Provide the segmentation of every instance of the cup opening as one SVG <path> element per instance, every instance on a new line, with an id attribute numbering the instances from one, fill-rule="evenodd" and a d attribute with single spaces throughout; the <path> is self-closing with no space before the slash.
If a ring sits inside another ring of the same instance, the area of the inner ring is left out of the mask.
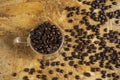
<path id="1" fill-rule="evenodd" d="M 36 27 L 30 31 L 28 39 L 28 41 L 30 45 L 30 46 L 34 52 L 38 53 L 39 54 L 52 54 L 58 52 L 61 48 L 63 44 L 64 38 L 62 32 L 62 31 L 59 26 L 56 25 L 48 21 L 45 21 L 43 22 Z"/>

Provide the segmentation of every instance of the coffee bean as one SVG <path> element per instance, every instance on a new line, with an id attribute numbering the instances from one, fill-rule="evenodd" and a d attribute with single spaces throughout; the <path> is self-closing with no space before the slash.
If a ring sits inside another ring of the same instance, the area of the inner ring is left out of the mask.
<path id="1" fill-rule="evenodd" d="M 61 63 L 61 66 L 65 66 L 65 63 Z"/>
<path id="2" fill-rule="evenodd" d="M 79 29 L 79 25 L 74 25 L 74 29 Z"/>
<path id="3" fill-rule="evenodd" d="M 85 75 L 83 76 L 90 77 L 91 75 L 91 74 L 87 72 L 82 73 Z"/>
<path id="4" fill-rule="evenodd" d="M 41 78 L 41 75 L 36 75 L 36 78 L 39 78 L 37 79 Z"/>
<path id="5" fill-rule="evenodd" d="M 96 78 L 96 80 L 103 80 L 100 78 Z"/>
<path id="6" fill-rule="evenodd" d="M 56 71 L 59 72 L 60 72 L 60 68 L 56 68 Z"/>
<path id="7" fill-rule="evenodd" d="M 80 2 L 83 0 L 78 0 Z"/>
<path id="8" fill-rule="evenodd" d="M 74 73 L 72 72 L 67 73 L 70 75 L 71 75 Z"/>
<path id="9" fill-rule="evenodd" d="M 73 21 L 74 20 L 70 19 L 69 18 L 68 23 L 72 23 Z"/>
<path id="10" fill-rule="evenodd" d="M 80 76 L 78 75 L 75 76 L 76 79 L 80 79 Z"/>
<path id="11" fill-rule="evenodd" d="M 112 2 L 113 5 L 117 5 L 117 2 Z"/>
<path id="12" fill-rule="evenodd" d="M 74 64 L 74 68 L 78 68 L 78 65 L 76 64 Z"/>
<path id="13" fill-rule="evenodd" d="M 70 58 L 66 57 L 65 56 L 64 61 L 68 61 L 69 59 Z"/>
<path id="14" fill-rule="evenodd" d="M 56 62 L 52 62 L 51 65 L 52 66 L 56 66 Z"/>
<path id="15" fill-rule="evenodd" d="M 23 80 L 29 80 L 28 77 L 29 76 L 25 76 L 24 75 Z"/>
<path id="16" fill-rule="evenodd" d="M 29 68 L 24 68 L 24 72 L 29 72 Z"/>
<path id="17" fill-rule="evenodd" d="M 84 63 L 84 61 L 79 61 L 78 64 L 83 65 Z"/>
<path id="18" fill-rule="evenodd" d="M 71 47 L 73 45 L 69 44 L 68 43 L 67 47 Z"/>
<path id="19" fill-rule="evenodd" d="M 32 75 L 35 71 L 35 69 L 33 68 L 31 68 L 29 74 L 31 74 Z"/>
<path id="20" fill-rule="evenodd" d="M 17 76 L 17 73 L 13 73 L 12 76 L 15 77 Z"/>
<path id="21" fill-rule="evenodd" d="M 96 72 L 100 70 L 100 68 L 91 68 L 91 69 L 92 72 Z"/>
<path id="22" fill-rule="evenodd" d="M 52 80 L 58 80 L 58 77 L 53 77 Z"/>
<path id="23" fill-rule="evenodd" d="M 69 65 L 72 66 L 74 65 L 74 61 L 69 61 Z"/>
<path id="24" fill-rule="evenodd" d="M 107 73 L 105 72 L 107 71 L 103 70 L 102 69 L 101 74 L 105 75 Z"/>
<path id="25" fill-rule="evenodd" d="M 68 78 L 68 74 L 66 74 L 65 73 L 64 78 Z"/>
<path id="26" fill-rule="evenodd" d="M 113 75 L 111 74 L 107 74 L 107 77 L 111 77 Z"/>
<path id="27" fill-rule="evenodd" d="M 115 23 L 118 24 L 119 24 L 119 20 L 116 20 Z"/>
<path id="28" fill-rule="evenodd" d="M 47 75 L 42 74 L 41 77 L 43 80 L 47 80 L 46 77 L 47 79 Z"/>
<path id="29" fill-rule="evenodd" d="M 53 70 L 49 70 L 49 74 L 53 74 Z"/>
<path id="30" fill-rule="evenodd" d="M 72 17 L 74 13 L 72 12 L 71 12 L 67 14 L 67 17 Z"/>
<path id="31" fill-rule="evenodd" d="M 116 77 L 116 73 L 112 73 L 112 77 Z"/>
<path id="32" fill-rule="evenodd" d="M 69 48 L 64 48 L 65 51 L 69 51 Z"/>
<path id="33" fill-rule="evenodd" d="M 38 70 L 37 72 L 41 74 L 42 72 L 42 70 Z"/>

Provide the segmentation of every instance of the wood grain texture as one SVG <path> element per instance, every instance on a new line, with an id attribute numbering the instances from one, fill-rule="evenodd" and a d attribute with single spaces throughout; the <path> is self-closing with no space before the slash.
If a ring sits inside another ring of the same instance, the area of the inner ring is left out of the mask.
<path id="1" fill-rule="evenodd" d="M 28 75 L 29 79 L 32 80 L 43 80 L 41 79 L 37 79 L 36 76 L 38 73 L 36 72 L 32 75 L 30 75 L 22 70 L 25 68 L 35 68 L 35 70 L 39 70 L 40 68 L 39 59 L 42 59 L 43 57 L 48 58 L 55 58 L 54 60 L 50 60 L 50 62 L 56 61 L 60 61 L 60 63 L 65 63 L 66 66 L 63 67 L 59 66 L 52 67 L 52 66 L 47 67 L 43 70 L 43 74 L 47 75 L 47 80 L 52 80 L 52 77 L 58 76 L 59 80 L 75 80 L 75 78 L 74 78 L 76 74 L 80 75 L 80 79 L 77 80 L 94 80 L 98 77 L 102 77 L 101 76 L 100 72 L 96 72 L 94 73 L 90 72 L 90 68 L 93 67 L 97 67 L 99 66 L 98 63 L 89 66 L 83 65 L 79 65 L 77 69 L 74 68 L 68 65 L 68 62 L 63 60 L 63 58 L 60 53 L 64 51 L 64 46 L 66 46 L 66 44 L 64 43 L 63 48 L 58 53 L 47 56 L 43 56 L 42 54 L 38 55 L 33 51 L 31 49 L 29 45 L 27 46 L 28 43 L 22 43 L 18 44 L 13 41 L 17 38 L 15 37 L 21 37 L 27 39 L 30 31 L 32 29 L 42 22 L 45 21 L 50 21 L 55 24 L 59 26 L 63 32 L 64 35 L 69 34 L 64 31 L 65 29 L 69 29 L 73 27 L 73 25 L 78 24 L 82 17 L 81 15 L 75 16 L 74 17 L 74 23 L 70 24 L 69 22 L 68 24 L 68 19 L 66 16 L 67 12 L 63 9 L 67 6 L 78 6 L 82 9 L 84 8 L 88 9 L 88 6 L 84 5 L 76 0 L 17 0 L 0 0 L 0 47 L 0 80 L 22 80 L 23 76 Z M 120 31 L 120 26 L 114 24 L 114 19 L 110 19 L 106 24 L 105 23 L 101 29 L 101 34 L 102 36 L 103 28 L 107 27 L 109 30 L 113 30 Z M 64 74 L 70 72 L 68 71 L 72 71 L 73 73 L 73 75 L 65 79 L 63 75 L 63 74 L 55 72 L 52 75 L 47 72 L 50 70 L 55 70 L 56 68 L 60 68 L 64 70 Z M 115 0 L 118 2 L 118 5 L 114 7 L 110 10 L 108 12 L 116 9 L 120 9 L 120 2 L 119 0 Z M 115 72 L 120 75 L 120 70 L 119 68 L 115 68 L 114 71 L 108 70 L 107 69 L 108 74 L 110 72 Z M 91 73 L 91 77 L 85 77 L 82 73 L 86 71 L 87 71 Z M 13 73 L 16 72 L 18 76 L 14 77 L 10 75 Z M 74 39 L 75 38 L 72 38 L 73 40 L 70 44 L 74 45 L 75 44 Z M 74 50 L 72 49 L 71 48 L 67 55 L 71 55 L 69 54 Z M 106 78 L 102 80 L 114 80 L 111 78 Z M 112 44 L 108 42 L 108 45 L 111 46 L 116 46 Z M 85 26 L 83 25 L 79 25 L 84 29 L 85 29 Z M 75 59 L 75 63 L 78 63 L 79 60 Z M 91 23 L 96 24 L 94 21 L 90 20 Z M 89 35 L 90 34 L 93 33 L 88 31 Z M 108 5 L 109 4 L 109 0 L 107 0 Z M 92 40 L 92 41 L 96 40 L 96 38 Z M 93 56 L 96 53 L 92 53 Z M 120 51 L 120 49 L 117 50 Z"/>

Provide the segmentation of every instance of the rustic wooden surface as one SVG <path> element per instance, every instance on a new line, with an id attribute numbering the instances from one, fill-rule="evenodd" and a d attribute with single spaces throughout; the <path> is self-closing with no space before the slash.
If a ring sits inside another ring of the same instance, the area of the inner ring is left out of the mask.
<path id="1" fill-rule="evenodd" d="M 28 75 L 30 77 L 30 80 L 39 80 L 35 77 L 37 73 L 35 73 L 32 76 L 27 73 L 23 72 L 23 69 L 26 67 L 30 68 L 34 67 L 37 71 L 38 70 L 40 65 L 38 61 L 39 58 L 40 60 L 43 56 L 42 55 L 38 55 L 31 50 L 29 46 L 26 46 L 26 43 L 16 44 L 13 40 L 17 37 L 27 38 L 27 36 L 29 32 L 29 30 L 36 26 L 41 22 L 45 20 L 49 20 L 61 27 L 63 29 L 63 33 L 66 34 L 64 31 L 65 28 L 71 28 L 71 27 L 78 22 L 76 22 L 72 24 L 68 24 L 66 16 L 67 12 L 64 11 L 65 6 L 70 6 L 74 5 L 79 6 L 82 8 L 87 8 L 86 6 L 81 4 L 76 1 L 78 0 L 5 0 L 0 0 L 0 44 L 0 80 L 22 80 L 22 78 L 24 75 Z M 56 61 L 65 62 L 66 64 L 66 66 L 61 68 L 66 71 L 63 72 L 67 73 L 68 71 L 72 71 L 74 72 L 73 76 L 68 77 L 70 78 L 64 79 L 64 78 L 62 74 L 58 74 L 58 73 L 52 75 L 48 74 L 48 70 L 52 69 L 53 71 L 56 67 L 51 66 L 46 69 L 45 69 L 43 73 L 48 75 L 48 80 L 51 80 L 52 77 L 57 76 L 61 79 L 60 80 L 74 80 L 74 74 L 79 74 L 81 75 L 81 79 L 79 80 L 96 80 L 94 79 L 101 76 L 99 72 L 93 73 L 91 71 L 91 75 L 93 76 L 89 77 L 91 78 L 85 77 L 81 74 L 85 71 L 89 71 L 91 66 L 92 67 L 98 66 L 97 64 L 95 65 L 86 66 L 84 65 L 80 65 L 78 69 L 75 69 L 71 67 L 63 60 L 61 55 L 59 54 L 57 54 L 57 58 L 53 60 Z M 111 21 L 108 21 L 104 26 L 111 30 L 120 30 L 120 27 L 117 26 L 112 23 L 112 19 Z M 14 77 L 10 75 L 14 72 L 18 73 L 16 77 Z M 112 72 L 117 72 L 119 75 L 120 73 L 120 69 L 116 69 Z M 81 16 L 75 16 L 75 19 L 81 19 Z M 120 9 L 120 2 L 118 6 L 116 8 Z M 111 79 L 107 79 L 107 78 L 103 80 L 113 80 Z M 72 50 L 71 48 L 70 53 Z M 117 0 L 119 3 L 119 0 Z M 74 43 L 75 42 L 71 43 L 74 44 Z M 77 61 L 78 60 L 74 61 L 77 62 Z M 61 51 L 63 50 L 62 48 Z"/>

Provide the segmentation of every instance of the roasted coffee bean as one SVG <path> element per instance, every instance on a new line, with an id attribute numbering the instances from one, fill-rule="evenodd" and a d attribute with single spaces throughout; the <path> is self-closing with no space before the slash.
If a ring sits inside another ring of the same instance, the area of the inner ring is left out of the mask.
<path id="1" fill-rule="evenodd" d="M 31 74 L 32 75 L 35 71 L 34 67 L 33 69 L 32 67 L 29 72 L 29 74 Z"/>
<path id="2" fill-rule="evenodd" d="M 78 65 L 76 64 L 72 65 L 75 67 L 73 68 L 78 68 Z"/>
<path id="3" fill-rule="evenodd" d="M 112 2 L 113 5 L 117 5 L 117 2 Z"/>
<path id="4" fill-rule="evenodd" d="M 69 61 L 69 65 L 72 66 L 74 65 L 74 61 Z"/>
<path id="5" fill-rule="evenodd" d="M 82 73 L 85 75 L 83 76 L 90 77 L 91 75 L 91 74 L 87 72 Z"/>
<path id="6" fill-rule="evenodd" d="M 37 72 L 41 74 L 42 72 L 42 70 L 37 70 Z"/>
<path id="7" fill-rule="evenodd" d="M 65 73 L 64 78 L 68 78 L 68 74 L 66 74 Z"/>
<path id="8" fill-rule="evenodd" d="M 49 74 L 53 74 L 53 70 L 49 70 Z"/>
<path id="9" fill-rule="evenodd" d="M 61 66 L 65 66 L 65 63 L 61 63 Z"/>
<path id="10" fill-rule="evenodd" d="M 71 75 L 74 73 L 72 72 L 67 73 L 70 75 Z"/>
<path id="11" fill-rule="evenodd" d="M 29 68 L 24 68 L 24 72 L 29 72 Z"/>
<path id="12" fill-rule="evenodd" d="M 75 76 L 76 79 L 80 79 L 80 76 L 78 75 Z"/>
<path id="13" fill-rule="evenodd" d="M 29 80 L 28 77 L 29 76 L 25 76 L 24 75 L 23 80 Z"/>
<path id="14" fill-rule="evenodd" d="M 52 80 L 58 80 L 58 77 L 53 77 Z"/>
<path id="15" fill-rule="evenodd" d="M 17 73 L 13 73 L 12 76 L 15 77 L 17 76 Z"/>
<path id="16" fill-rule="evenodd" d="M 69 19 L 68 22 L 71 23 L 74 21 L 71 19 Z"/>
<path id="17" fill-rule="evenodd" d="M 96 78 L 96 80 L 103 80 L 100 78 Z"/>
<path id="18" fill-rule="evenodd" d="M 41 75 L 36 75 L 36 78 L 39 78 L 37 79 L 41 78 Z"/>
<path id="19" fill-rule="evenodd" d="M 96 72 L 100 70 L 100 68 L 91 68 L 91 69 L 92 72 Z"/>
<path id="20" fill-rule="evenodd" d="M 67 17 L 72 17 L 74 13 L 75 12 L 71 12 L 67 14 Z"/>

